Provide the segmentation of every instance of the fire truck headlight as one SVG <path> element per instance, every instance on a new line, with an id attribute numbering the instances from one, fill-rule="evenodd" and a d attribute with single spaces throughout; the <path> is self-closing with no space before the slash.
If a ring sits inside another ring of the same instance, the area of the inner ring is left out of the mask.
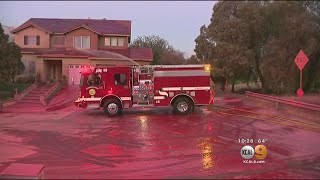
<path id="1" fill-rule="evenodd" d="M 211 65 L 205 65 L 204 68 L 205 71 L 209 72 L 211 68 Z"/>

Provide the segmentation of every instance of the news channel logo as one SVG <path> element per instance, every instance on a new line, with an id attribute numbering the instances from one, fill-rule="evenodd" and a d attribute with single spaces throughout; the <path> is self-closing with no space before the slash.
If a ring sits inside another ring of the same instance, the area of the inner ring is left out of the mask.
<path id="1" fill-rule="evenodd" d="M 255 146 L 255 148 L 251 147 L 253 146 L 247 145 L 243 146 L 240 152 L 241 156 L 245 159 L 243 162 L 244 163 L 265 163 L 264 159 L 266 158 L 267 154 L 267 148 L 263 145 L 260 144 L 260 145 Z M 255 158 L 254 160 L 250 160 L 253 158 Z"/>

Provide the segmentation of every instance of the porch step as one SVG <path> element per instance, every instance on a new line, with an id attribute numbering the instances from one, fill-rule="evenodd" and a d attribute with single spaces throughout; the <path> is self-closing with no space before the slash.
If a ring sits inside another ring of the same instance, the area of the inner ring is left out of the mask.
<path id="1" fill-rule="evenodd" d="M 34 93 L 41 93 L 45 92 L 51 88 L 47 88 L 45 89 L 35 89 L 31 91 Z"/>
<path id="2" fill-rule="evenodd" d="M 13 109 L 17 108 L 21 110 L 25 108 L 26 111 L 38 109 L 43 109 L 44 107 L 42 103 L 40 101 L 40 96 L 44 94 L 50 90 L 54 85 L 55 84 L 49 84 L 45 85 L 37 85 L 39 86 L 35 88 L 19 101 L 15 104 L 9 107 Z"/>
<path id="3" fill-rule="evenodd" d="M 29 94 L 24 97 L 38 97 L 39 98 L 41 94 L 37 94 L 33 93 L 34 94 Z"/>
<path id="4" fill-rule="evenodd" d="M 29 103 L 19 102 L 11 106 L 8 107 L 11 108 L 25 108 L 27 110 L 29 108 L 41 108 L 44 106 L 40 103 Z"/>
<path id="5" fill-rule="evenodd" d="M 34 89 L 33 92 L 42 92 L 47 90 L 51 88 L 46 88 L 44 89 Z"/>
<path id="6" fill-rule="evenodd" d="M 23 103 L 18 103 L 16 104 L 12 107 L 19 108 L 24 108 L 29 107 L 27 108 L 32 107 L 43 107 L 43 105 L 41 104 L 37 104 Z"/>
<path id="7" fill-rule="evenodd" d="M 25 97 L 21 100 L 35 100 L 39 101 L 40 99 L 40 97 L 38 96 L 34 97 Z"/>
<path id="8" fill-rule="evenodd" d="M 23 99 L 18 102 L 19 103 L 40 103 L 40 100 L 34 100 L 30 99 L 32 100 L 28 99 Z"/>
<path id="9" fill-rule="evenodd" d="M 31 92 L 31 93 L 26 95 L 25 97 L 30 96 L 30 97 L 39 96 L 44 93 L 37 93 Z"/>

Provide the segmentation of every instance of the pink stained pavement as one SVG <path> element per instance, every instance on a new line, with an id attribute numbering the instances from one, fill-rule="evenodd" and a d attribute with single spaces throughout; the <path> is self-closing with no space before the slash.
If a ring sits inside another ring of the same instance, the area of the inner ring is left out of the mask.
<path id="1" fill-rule="evenodd" d="M 44 165 L 42 164 L 27 164 L 15 163 L 11 163 L 6 169 L 0 173 L 1 176 L 9 177 L 13 177 L 17 178 L 21 177 L 29 177 L 27 178 L 34 177 L 38 177 L 43 169 L 44 169 Z"/>

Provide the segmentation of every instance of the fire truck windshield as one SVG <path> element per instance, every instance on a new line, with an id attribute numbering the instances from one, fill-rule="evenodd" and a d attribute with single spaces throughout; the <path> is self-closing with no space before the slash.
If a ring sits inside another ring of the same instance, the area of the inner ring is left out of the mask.
<path id="1" fill-rule="evenodd" d="M 101 85 L 101 75 L 99 74 L 90 74 L 87 79 L 87 86 L 95 86 L 97 87 Z"/>

